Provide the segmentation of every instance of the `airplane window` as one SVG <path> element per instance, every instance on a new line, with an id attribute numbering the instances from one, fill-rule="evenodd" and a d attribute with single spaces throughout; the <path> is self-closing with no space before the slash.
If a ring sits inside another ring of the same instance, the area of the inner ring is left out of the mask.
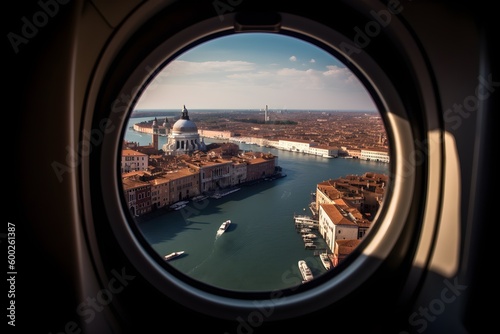
<path id="1" fill-rule="evenodd" d="M 8 325 L 24 326 L 26 313 L 45 333 L 148 333 L 183 318 L 182 327 L 190 332 L 275 333 L 289 327 L 350 325 L 355 332 L 410 333 L 473 332 L 489 318 L 480 296 L 485 296 L 486 258 L 491 170 L 491 118 L 498 103 L 500 77 L 494 62 L 492 9 L 467 1 L 337 1 L 327 8 L 320 2 L 214 0 L 149 1 L 42 1 L 10 9 L 6 32 L 11 48 L 10 99 L 17 104 L 7 115 L 15 117 L 17 134 L 11 153 L 17 172 L 8 185 L 9 226 L 1 241 L 9 245 Z M 33 248 L 43 261 L 31 262 Z"/>
<path id="2" fill-rule="evenodd" d="M 154 74 L 142 91 L 128 117 L 118 157 L 124 207 L 131 222 L 162 266 L 172 267 L 189 278 L 220 289 L 245 292 L 293 289 L 322 276 L 333 277 L 343 262 L 360 244 L 375 224 L 389 183 L 390 161 L 389 141 L 384 121 L 372 97 L 358 75 L 330 52 L 311 43 L 294 37 L 267 33 L 245 33 L 218 37 L 192 47 L 156 69 L 148 69 Z"/>
<path id="3" fill-rule="evenodd" d="M 385 279 L 395 271 L 406 277 L 415 254 L 420 251 L 416 268 L 431 255 L 419 238 L 431 238 L 430 234 L 421 234 L 422 217 L 438 217 L 442 166 L 437 158 L 442 154 L 438 121 L 432 112 L 436 103 L 427 65 L 411 35 L 394 17 L 390 27 L 376 36 L 370 31 L 373 43 L 359 45 L 360 39 L 352 36 L 353 22 L 335 20 L 335 28 L 295 14 L 281 12 L 266 16 L 243 11 L 243 18 L 235 14 L 194 18 L 184 26 L 161 30 L 169 14 L 162 12 L 136 30 L 125 25 L 120 31 L 131 39 L 104 53 L 95 74 L 97 84 L 89 90 L 88 116 L 85 120 L 84 137 L 99 142 L 82 164 L 82 183 L 90 188 L 90 198 L 85 198 L 89 243 L 94 252 L 107 251 L 101 262 L 114 266 L 121 263 L 149 283 L 157 294 L 204 313 L 228 319 L 252 313 L 256 304 L 273 308 L 273 319 L 294 317 L 340 301 L 348 294 L 367 290 L 383 293 L 382 285 L 402 281 Z M 409 299 L 422 273 L 416 270 L 410 283 L 399 287 Z M 372 27 L 379 22 L 354 15 L 358 27 Z M 428 226 L 425 231 L 434 231 L 436 226 Z"/>

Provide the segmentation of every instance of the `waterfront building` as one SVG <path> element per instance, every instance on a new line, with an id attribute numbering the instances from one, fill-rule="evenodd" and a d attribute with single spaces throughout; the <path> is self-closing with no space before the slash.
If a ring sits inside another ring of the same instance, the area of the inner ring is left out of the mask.
<path id="1" fill-rule="evenodd" d="M 231 160 L 227 160 L 220 158 L 215 159 L 191 160 L 189 165 L 196 169 L 200 179 L 200 193 L 216 191 L 215 190 L 232 186 L 231 179 L 233 167 L 232 166 L 233 164 Z"/>
<path id="2" fill-rule="evenodd" d="M 170 199 L 171 193 L 170 187 L 171 179 L 161 176 L 163 177 L 155 177 L 154 180 L 150 181 L 151 189 L 151 203 L 153 209 L 157 209 L 165 207 L 173 203 Z"/>
<path id="3" fill-rule="evenodd" d="M 286 140 L 281 139 L 277 141 L 267 140 L 266 141 L 268 145 L 284 150 L 326 157 L 331 158 L 335 158 L 339 156 L 339 148 L 335 146 L 321 145 L 319 143 L 307 140 L 294 139 L 290 139 Z"/>
<path id="4" fill-rule="evenodd" d="M 275 140 L 269 139 L 267 141 L 267 145 L 271 147 L 275 147 L 278 148 L 279 144 L 279 140 Z"/>
<path id="5" fill-rule="evenodd" d="M 307 153 L 311 154 L 325 157 L 334 158 L 338 157 L 339 153 L 338 147 L 323 145 L 316 145 L 318 146 L 313 146 L 308 149 Z"/>
<path id="6" fill-rule="evenodd" d="M 125 199 L 127 203 L 127 207 L 134 216 L 140 216 L 157 209 L 164 208 L 178 201 L 188 199 L 200 194 L 199 183 L 199 174 L 191 168 L 185 167 L 169 171 L 160 173 L 160 175 L 153 175 L 148 172 L 131 172 L 126 174 L 122 174 L 122 180 Z"/>
<path id="7" fill-rule="evenodd" d="M 368 172 L 361 175 L 349 175 L 339 178 L 318 183 L 316 189 L 316 196 L 315 207 L 319 209 L 319 205 L 323 203 L 332 204 L 338 204 L 339 199 L 351 207 L 353 207 L 360 211 L 367 219 L 372 220 L 381 205 L 383 200 L 388 179 L 388 175 Z"/>
<path id="8" fill-rule="evenodd" d="M 147 154 L 139 152 L 135 150 L 127 149 L 122 150 L 121 165 L 121 173 L 127 173 L 132 171 L 147 170 L 149 163 L 148 164 L 149 159 Z"/>
<path id="9" fill-rule="evenodd" d="M 247 182 L 261 180 L 267 177 L 273 176 L 276 172 L 277 162 L 278 157 L 271 154 L 267 154 L 259 152 L 247 152 L 241 156 L 246 160 L 247 164 L 246 179 Z"/>
<path id="10" fill-rule="evenodd" d="M 338 240 L 358 239 L 358 226 L 355 218 L 351 216 L 341 208 L 334 204 L 325 204 L 327 203 L 319 205 L 319 232 L 325 241 L 329 249 L 332 250 L 335 248 L 335 242 Z"/>
<path id="11" fill-rule="evenodd" d="M 335 266 L 342 261 L 358 247 L 361 241 L 360 239 L 347 239 L 345 240 L 337 240 L 334 247 L 331 258 L 332 260 L 333 265 Z"/>
<path id="12" fill-rule="evenodd" d="M 208 153 L 196 152 L 192 155 L 172 156 L 157 156 L 148 170 L 142 171 L 133 171 L 121 174 L 128 206 L 133 215 L 139 216 L 150 211 L 165 207 L 182 200 L 190 199 L 203 193 L 211 193 L 219 190 L 236 186 L 249 181 L 262 180 L 275 174 L 277 157 L 271 154 L 266 154 L 259 152 L 252 152 L 240 153 L 235 156 L 231 155 L 234 151 L 235 144 L 224 144 L 220 147 Z M 143 191 L 147 185 L 149 187 L 147 191 Z"/>
<path id="13" fill-rule="evenodd" d="M 316 189 L 314 207 L 312 208 L 316 215 L 317 215 L 319 208 L 320 204 L 335 204 L 335 200 L 341 199 L 342 195 L 340 191 L 336 189 L 336 184 L 330 180 L 329 181 L 325 181 L 317 184 Z"/>
<path id="14" fill-rule="evenodd" d="M 169 134 L 167 143 L 163 145 L 163 150 L 166 155 L 174 155 L 191 154 L 197 150 L 206 151 L 206 146 L 204 142 L 200 137 L 196 124 L 190 120 L 186 107 L 184 106 L 181 113 L 181 118 L 175 122 Z"/>
<path id="15" fill-rule="evenodd" d="M 390 162 L 390 158 L 387 150 L 377 149 L 361 149 L 359 158 L 363 160 L 374 161 L 378 161 L 388 163 Z"/>
<path id="16" fill-rule="evenodd" d="M 368 233 L 375 215 L 382 203 L 388 178 L 385 174 L 368 172 L 360 176 L 356 175 L 349 175 L 339 178 L 318 183 L 315 195 L 315 202 L 311 203 L 311 210 L 318 216 L 318 229 L 333 256 L 334 264 L 339 262 L 348 255 L 350 246 L 358 243 Z M 342 247 L 337 243 L 343 239 Z M 358 241 L 348 241 L 352 239 Z"/>
<path id="17" fill-rule="evenodd" d="M 280 138 L 279 143 L 277 148 L 294 152 L 298 152 L 303 153 L 309 152 L 311 147 L 318 146 L 318 143 L 306 140 L 301 140 L 297 139 L 291 140 L 285 140 L 281 139 Z"/>
<path id="18" fill-rule="evenodd" d="M 170 204 L 183 200 L 189 199 L 200 194 L 200 190 L 199 173 L 191 168 L 186 167 L 164 173 L 164 177 L 170 180 L 169 185 L 170 185 L 169 189 L 170 193 L 169 196 Z"/>
<path id="19" fill-rule="evenodd" d="M 347 148 L 346 151 L 348 155 L 349 156 L 353 158 L 358 158 L 358 160 L 361 156 L 361 149 L 357 148 Z"/>
<path id="20" fill-rule="evenodd" d="M 139 216 L 149 212 L 151 212 L 151 184 L 136 177 L 130 177 L 122 179 L 125 198 L 127 206 L 133 216 Z"/>
<path id="21" fill-rule="evenodd" d="M 236 186 L 247 180 L 247 169 L 248 163 L 246 160 L 239 158 L 233 158 L 232 161 L 231 183 L 231 184 L 235 186 Z"/>
<path id="22" fill-rule="evenodd" d="M 224 131 L 215 130 L 199 129 L 198 132 L 201 136 L 206 138 L 223 139 L 228 139 L 228 140 L 233 137 L 233 132 L 224 130 Z"/>

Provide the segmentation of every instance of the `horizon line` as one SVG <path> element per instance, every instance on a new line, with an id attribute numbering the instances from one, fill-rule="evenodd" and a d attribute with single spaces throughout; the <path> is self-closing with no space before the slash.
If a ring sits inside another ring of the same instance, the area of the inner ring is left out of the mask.
<path id="1" fill-rule="evenodd" d="M 297 108 L 293 109 L 289 108 L 268 108 L 268 111 L 278 110 L 295 111 L 336 111 L 357 112 L 378 112 L 378 110 L 371 110 L 349 109 L 309 109 Z M 191 108 L 187 110 L 189 110 L 220 111 L 265 111 L 264 109 L 246 108 Z M 132 113 L 136 112 L 145 111 L 181 111 L 183 110 L 180 108 L 142 108 L 140 109 L 133 109 Z"/>

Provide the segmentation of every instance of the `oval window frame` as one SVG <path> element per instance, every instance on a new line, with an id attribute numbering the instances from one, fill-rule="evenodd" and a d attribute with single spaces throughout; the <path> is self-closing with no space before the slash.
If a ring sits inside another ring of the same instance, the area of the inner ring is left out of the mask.
<path id="1" fill-rule="evenodd" d="M 404 258 L 393 254 L 402 249 L 409 251 L 406 257 L 415 258 L 418 237 L 410 237 L 411 232 L 420 231 L 422 216 L 433 216 L 433 208 L 417 208 L 412 196 L 405 196 L 405 192 L 416 189 L 420 181 L 432 179 L 432 183 L 418 199 L 418 203 L 426 203 L 439 194 L 440 175 L 428 166 L 439 165 L 439 161 L 429 159 L 420 164 L 409 164 L 405 157 L 411 157 L 419 139 L 412 135 L 417 132 L 409 120 L 410 116 L 394 85 L 380 66 L 365 51 L 343 56 L 376 96 L 383 114 L 391 146 L 391 181 L 385 202 L 378 215 L 374 231 L 367 235 L 367 240 L 334 277 L 324 275 L 305 287 L 301 286 L 290 293 L 271 291 L 263 294 L 231 292 L 204 285 L 162 265 L 145 248 L 137 233 L 128 221 L 120 191 L 118 154 L 123 132 L 112 130 L 107 134 L 99 121 L 105 119 L 115 127 L 123 129 L 126 124 L 125 110 L 130 111 L 136 98 L 152 78 L 151 73 L 145 74 L 144 68 L 157 68 L 194 45 L 223 34 L 234 32 L 234 14 L 228 14 L 223 21 L 217 16 L 197 22 L 167 38 L 141 61 L 126 59 L 124 63 L 130 62 L 138 64 L 124 79 L 123 73 L 111 64 L 116 57 L 128 58 L 124 53 L 105 55 L 96 70 L 97 74 L 89 90 L 89 98 L 83 130 L 89 131 L 99 126 L 106 135 L 97 150 L 97 154 L 83 157 L 82 172 L 82 187 L 90 190 L 91 198 L 84 198 L 87 231 L 91 248 L 96 253 L 103 253 L 103 247 L 99 237 L 96 211 L 106 215 L 106 231 L 112 233 L 121 249 L 117 254 L 124 256 L 144 278 L 165 295 L 190 308 L 219 318 L 234 319 L 241 314 L 247 314 L 255 310 L 257 300 L 263 308 L 272 308 L 272 319 L 283 319 L 305 314 L 337 302 L 360 287 L 374 275 L 384 261 Z M 280 32 L 309 41 L 315 41 L 342 55 L 341 44 L 354 42 L 330 27 L 304 17 L 280 12 L 281 20 Z M 435 104 L 433 93 L 424 84 L 433 82 L 424 72 L 420 73 L 420 97 L 426 113 L 425 135 L 430 127 L 437 131 L 433 136 L 439 136 L 439 129 L 434 126 L 439 123 L 432 112 Z M 426 145 L 438 158 L 441 153 L 440 142 L 427 141 Z M 416 66 L 426 68 L 423 56 L 418 52 L 410 56 Z M 107 89 L 106 83 L 122 81 L 120 89 Z M 406 42 L 408 50 L 419 50 L 414 41 L 410 39 Z M 122 93 L 131 98 L 127 101 L 118 100 Z M 96 262 L 99 272 L 105 277 L 101 266 Z M 420 214 L 410 217 L 411 213 L 416 211 Z M 99 182 L 92 182 L 97 174 Z M 425 253 L 419 261 L 425 262 Z M 119 33 L 115 39 L 120 44 Z"/>

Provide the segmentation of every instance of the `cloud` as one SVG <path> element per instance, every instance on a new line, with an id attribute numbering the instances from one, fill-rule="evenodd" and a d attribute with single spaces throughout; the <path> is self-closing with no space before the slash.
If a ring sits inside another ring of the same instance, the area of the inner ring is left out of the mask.
<path id="1" fill-rule="evenodd" d="M 310 59 L 309 63 L 310 61 L 310 63 L 314 63 L 317 61 L 314 59 Z"/>
<path id="2" fill-rule="evenodd" d="M 297 61 L 297 57 L 296 56 L 292 56 L 288 59 L 293 62 Z"/>
<path id="3" fill-rule="evenodd" d="M 292 85 L 296 84 L 303 85 L 304 89 L 313 89 L 335 86 L 348 85 L 344 88 L 352 88 L 358 85 L 359 81 L 355 75 L 347 68 L 330 65 L 323 71 L 315 70 L 310 68 L 305 70 L 290 68 L 282 68 L 273 73 L 271 77 L 275 80 L 281 80 L 281 78 L 285 78 L 287 84 Z"/>
<path id="4" fill-rule="evenodd" d="M 202 83 L 211 82 L 214 84 L 225 82 L 231 82 L 238 85 L 247 84 L 275 84 L 280 82 L 284 78 L 298 82 L 317 85 L 330 82 L 355 83 L 359 81 L 348 68 L 334 65 L 326 66 L 326 70 L 322 71 L 310 69 L 299 69 L 286 67 L 282 67 L 274 69 L 261 69 L 254 63 L 243 61 L 217 61 L 195 62 L 189 61 L 177 60 L 170 63 L 161 73 L 157 83 L 160 84 L 164 83 L 179 84 L 182 82 L 194 82 L 198 85 Z M 297 57 L 291 56 L 290 61 L 296 61 Z M 314 63 L 314 59 L 310 59 L 310 63 Z M 280 83 L 281 86 L 286 83 Z"/>
<path id="5" fill-rule="evenodd" d="M 329 65 L 331 66 L 327 66 L 327 71 L 323 72 L 324 77 L 329 77 L 338 80 L 342 81 L 346 83 L 359 83 L 359 80 L 357 78 L 348 68 L 344 67 L 339 67 L 335 65 Z"/>
<path id="6" fill-rule="evenodd" d="M 172 77 L 170 76 L 181 77 L 196 75 L 218 73 L 250 71 L 255 70 L 255 64 L 250 62 L 242 61 L 217 61 L 195 62 L 177 60 L 168 64 L 162 72 L 161 76 Z"/>
<path id="7" fill-rule="evenodd" d="M 363 87 L 355 75 L 347 68 L 333 65 L 327 66 L 322 70 L 309 68 L 303 69 L 275 66 L 258 66 L 258 64 L 244 61 L 218 61 L 196 62 L 179 60 L 169 64 L 163 71 L 157 82 L 151 85 L 151 90 L 147 89 L 138 105 L 142 108 L 166 108 L 172 105 L 181 105 L 188 102 L 194 108 L 252 108 L 259 107 L 259 101 L 265 101 L 269 104 L 281 104 L 285 103 L 294 108 L 331 108 L 336 109 L 349 108 L 372 109 L 373 107 Z"/>

